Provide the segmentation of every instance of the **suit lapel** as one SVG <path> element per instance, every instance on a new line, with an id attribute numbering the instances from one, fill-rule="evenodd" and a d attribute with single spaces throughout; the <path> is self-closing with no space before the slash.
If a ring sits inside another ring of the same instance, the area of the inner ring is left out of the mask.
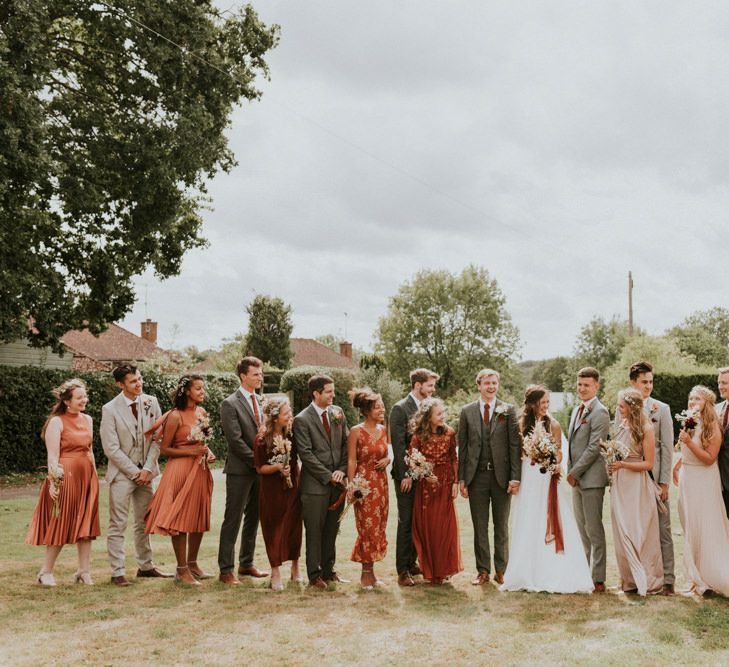
<path id="1" fill-rule="evenodd" d="M 577 423 L 577 415 L 580 409 L 579 405 L 574 408 L 570 424 L 569 436 L 569 440 L 571 440 L 574 434 L 579 426 Z"/>
<path id="2" fill-rule="evenodd" d="M 127 404 L 124 395 L 120 393 L 117 397 L 115 406 L 118 413 L 130 431 L 135 440 L 137 436 L 137 424 L 131 409 Z"/>
<path id="3" fill-rule="evenodd" d="M 310 405 L 310 417 L 316 425 L 320 433 L 327 443 L 331 446 L 331 441 L 324 428 L 322 420 L 313 405 Z M 330 417 L 327 410 L 327 417 Z M 330 429 L 332 428 L 330 419 Z"/>
<path id="4" fill-rule="evenodd" d="M 501 403 L 497 398 L 494 404 L 494 408 L 493 413 L 490 417 L 489 430 L 490 434 L 492 434 L 494 430 L 495 426 L 500 415 L 497 413 L 497 409 Z"/>

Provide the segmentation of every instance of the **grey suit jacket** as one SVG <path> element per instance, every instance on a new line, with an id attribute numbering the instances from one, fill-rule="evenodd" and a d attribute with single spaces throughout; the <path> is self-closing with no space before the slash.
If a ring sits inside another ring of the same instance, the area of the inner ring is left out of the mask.
<path id="1" fill-rule="evenodd" d="M 610 418 L 609 411 L 596 397 L 591 405 L 588 413 L 583 415 L 579 423 L 575 423 L 579 404 L 573 410 L 570 422 L 569 432 L 569 474 L 579 482 L 579 486 L 584 489 L 604 487 L 608 485 L 608 478 L 606 465 L 599 451 L 599 440 L 607 438 L 610 430 Z"/>
<path id="2" fill-rule="evenodd" d="M 161 411 L 156 397 L 142 393 L 139 399 L 139 421 L 135 422 L 133 414 L 121 392 L 102 407 L 100 437 L 103 449 L 108 459 L 106 479 L 109 484 L 121 473 L 131 479 L 141 471 L 129 456 L 136 443 L 140 443 L 143 451 L 143 469 L 148 470 L 156 477 L 160 472 L 158 467 L 159 447 L 152 436 L 145 437 L 144 433 L 161 417 Z"/>
<path id="3" fill-rule="evenodd" d="M 393 452 L 393 461 L 391 471 L 392 478 L 398 482 L 404 479 L 406 471 L 405 458 L 407 450 L 411 439 L 411 435 L 408 430 L 408 423 L 417 410 L 417 406 L 412 396 L 409 395 L 396 403 L 393 407 L 390 414 L 390 435 Z"/>
<path id="4" fill-rule="evenodd" d="M 331 489 L 330 480 L 335 469 L 346 473 L 347 463 L 347 445 L 348 429 L 345 415 L 341 409 L 335 406 L 329 406 L 328 412 L 331 434 L 331 440 L 328 436 L 314 406 L 311 404 L 294 417 L 293 431 L 298 454 L 302 464 L 300 482 L 301 493 L 320 495 L 328 494 Z M 342 417 L 338 420 L 333 417 L 336 413 Z"/>
<path id="5" fill-rule="evenodd" d="M 644 403 L 644 411 L 651 421 L 655 435 L 655 456 L 654 465 L 651 471 L 654 482 L 661 484 L 670 484 L 671 480 L 674 443 L 673 419 L 672 419 L 669 405 L 650 397 Z M 616 429 L 620 422 L 619 410 L 615 415 L 614 422 Z"/>
<path id="6" fill-rule="evenodd" d="M 723 490 L 729 490 L 729 423 L 723 431 L 723 438 L 718 457 L 718 464 Z M 718 423 L 721 429 L 724 406 L 728 403 L 722 400 L 716 407 L 720 422 Z"/>
<path id="7" fill-rule="evenodd" d="M 258 427 L 251 407 L 240 390 L 236 390 L 222 402 L 220 407 L 221 425 L 227 442 L 228 452 L 224 469 L 224 473 L 242 475 L 256 475 L 253 450 L 255 438 L 258 431 Z M 259 407 L 259 414 L 263 415 L 260 400 L 256 397 Z"/>
<path id="8" fill-rule="evenodd" d="M 522 443 L 518 428 L 517 417 L 513 406 L 496 399 L 495 412 L 489 423 L 490 444 L 494 468 L 494 474 L 499 485 L 506 489 L 510 481 L 521 481 L 521 453 Z M 464 481 L 466 485 L 470 484 L 477 470 L 481 451 L 482 431 L 485 427 L 478 400 L 465 406 L 460 413 L 458 434 L 459 480 Z M 503 415 L 496 413 L 500 406 L 506 406 L 506 411 Z"/>

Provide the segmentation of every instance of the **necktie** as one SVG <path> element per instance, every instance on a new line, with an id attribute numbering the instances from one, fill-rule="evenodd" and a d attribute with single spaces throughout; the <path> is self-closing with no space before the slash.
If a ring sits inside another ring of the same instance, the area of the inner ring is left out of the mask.
<path id="1" fill-rule="evenodd" d="M 322 414 L 322 419 L 323 425 L 328 437 L 331 438 L 331 428 L 329 423 L 328 416 L 326 411 L 325 410 Z"/>
<path id="2" fill-rule="evenodd" d="M 724 409 L 724 413 L 722 425 L 722 429 L 724 432 L 727 428 L 728 421 L 729 415 L 729 401 L 726 402 Z"/>
<path id="3" fill-rule="evenodd" d="M 573 426 L 573 429 L 577 427 L 577 426 L 581 421 L 584 411 L 585 408 L 584 403 L 580 405 L 575 422 Z"/>
<path id="4" fill-rule="evenodd" d="M 257 425 L 260 426 L 261 423 L 257 400 L 255 394 L 251 394 L 251 400 L 253 408 L 254 417 Z"/>
<path id="5" fill-rule="evenodd" d="M 135 421 L 138 421 L 138 411 L 137 404 L 138 403 L 134 402 L 129 405 L 133 414 Z"/>
<path id="6" fill-rule="evenodd" d="M 485 425 L 489 425 L 490 421 L 490 405 L 485 403 L 484 408 L 484 421 Z"/>

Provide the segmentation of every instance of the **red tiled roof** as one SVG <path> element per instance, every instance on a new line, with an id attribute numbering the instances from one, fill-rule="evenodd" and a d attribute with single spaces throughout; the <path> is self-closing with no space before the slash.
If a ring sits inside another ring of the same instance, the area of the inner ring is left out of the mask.
<path id="1" fill-rule="evenodd" d="M 76 356 L 86 357 L 98 362 L 116 362 L 143 361 L 162 351 L 159 347 L 115 324 L 110 324 L 108 329 L 96 337 L 86 329 L 68 331 L 59 340 Z"/>
<path id="2" fill-rule="evenodd" d="M 358 369 L 359 367 L 357 363 L 351 359 L 336 352 L 319 342 L 313 339 L 303 338 L 291 338 L 290 343 L 293 354 L 292 366 L 297 367 L 306 365 L 323 366 L 337 368 Z"/>

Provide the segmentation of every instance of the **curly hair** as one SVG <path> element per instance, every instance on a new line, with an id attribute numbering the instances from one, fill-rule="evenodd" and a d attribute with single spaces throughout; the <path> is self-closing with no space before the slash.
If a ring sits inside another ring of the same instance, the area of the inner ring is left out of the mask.
<path id="1" fill-rule="evenodd" d="M 169 395 L 173 406 L 179 410 L 183 410 L 187 408 L 188 398 L 187 391 L 194 381 L 204 381 L 204 377 L 196 374 L 187 374 L 180 378 L 176 387 Z"/>
<path id="2" fill-rule="evenodd" d="M 706 386 L 698 385 L 692 388 L 688 396 L 695 394 L 703 398 L 705 402 L 703 407 L 700 411 L 700 418 L 702 427 L 700 439 L 702 448 L 707 449 L 711 440 L 711 436 L 719 425 L 719 421 L 714 407 L 716 402 L 716 394 Z"/>
<path id="3" fill-rule="evenodd" d="M 519 430 L 522 437 L 526 436 L 535 428 L 537 421 L 537 407 L 542 398 L 549 393 L 548 389 L 541 385 L 529 385 L 525 391 L 524 402 L 518 422 Z M 546 432 L 549 433 L 551 429 L 551 421 L 549 415 L 544 415 L 541 420 Z"/>
<path id="4" fill-rule="evenodd" d="M 74 391 L 80 388 L 86 390 L 86 385 L 81 379 L 75 378 L 64 381 L 60 386 L 53 389 L 52 392 L 57 399 L 43 425 L 41 432 L 41 437 L 44 438 L 49 421 L 55 416 L 59 416 L 67 412 L 67 406 L 65 402 L 72 399 Z"/>
<path id="5" fill-rule="evenodd" d="M 360 388 L 354 388 L 348 392 L 348 396 L 353 406 L 359 410 L 361 415 L 365 417 L 371 412 L 378 400 L 381 400 L 381 395 L 375 392 L 369 387 L 364 387 Z"/>
<path id="6" fill-rule="evenodd" d="M 618 391 L 618 401 L 623 401 L 628 407 L 628 415 L 626 419 L 633 443 L 636 448 L 640 448 L 643 441 L 646 425 L 648 419 L 643 410 L 643 400 L 639 391 L 633 388 L 626 388 Z"/>
<path id="7" fill-rule="evenodd" d="M 443 401 L 437 398 L 429 398 L 422 401 L 417 411 L 409 422 L 409 431 L 413 436 L 417 436 L 421 441 L 426 440 L 435 435 L 443 435 L 447 430 L 447 426 L 443 425 L 439 426 L 434 430 L 431 424 L 431 418 L 433 410 L 437 407 L 445 408 Z"/>
<path id="8" fill-rule="evenodd" d="M 265 445 L 268 452 L 270 452 L 273 446 L 273 441 L 275 424 L 280 414 L 281 409 L 285 406 L 290 406 L 288 399 L 282 398 L 270 398 L 265 401 L 262 409 L 264 418 L 258 432 L 259 436 Z M 290 427 L 287 425 L 284 432 L 285 437 L 290 435 Z"/>

